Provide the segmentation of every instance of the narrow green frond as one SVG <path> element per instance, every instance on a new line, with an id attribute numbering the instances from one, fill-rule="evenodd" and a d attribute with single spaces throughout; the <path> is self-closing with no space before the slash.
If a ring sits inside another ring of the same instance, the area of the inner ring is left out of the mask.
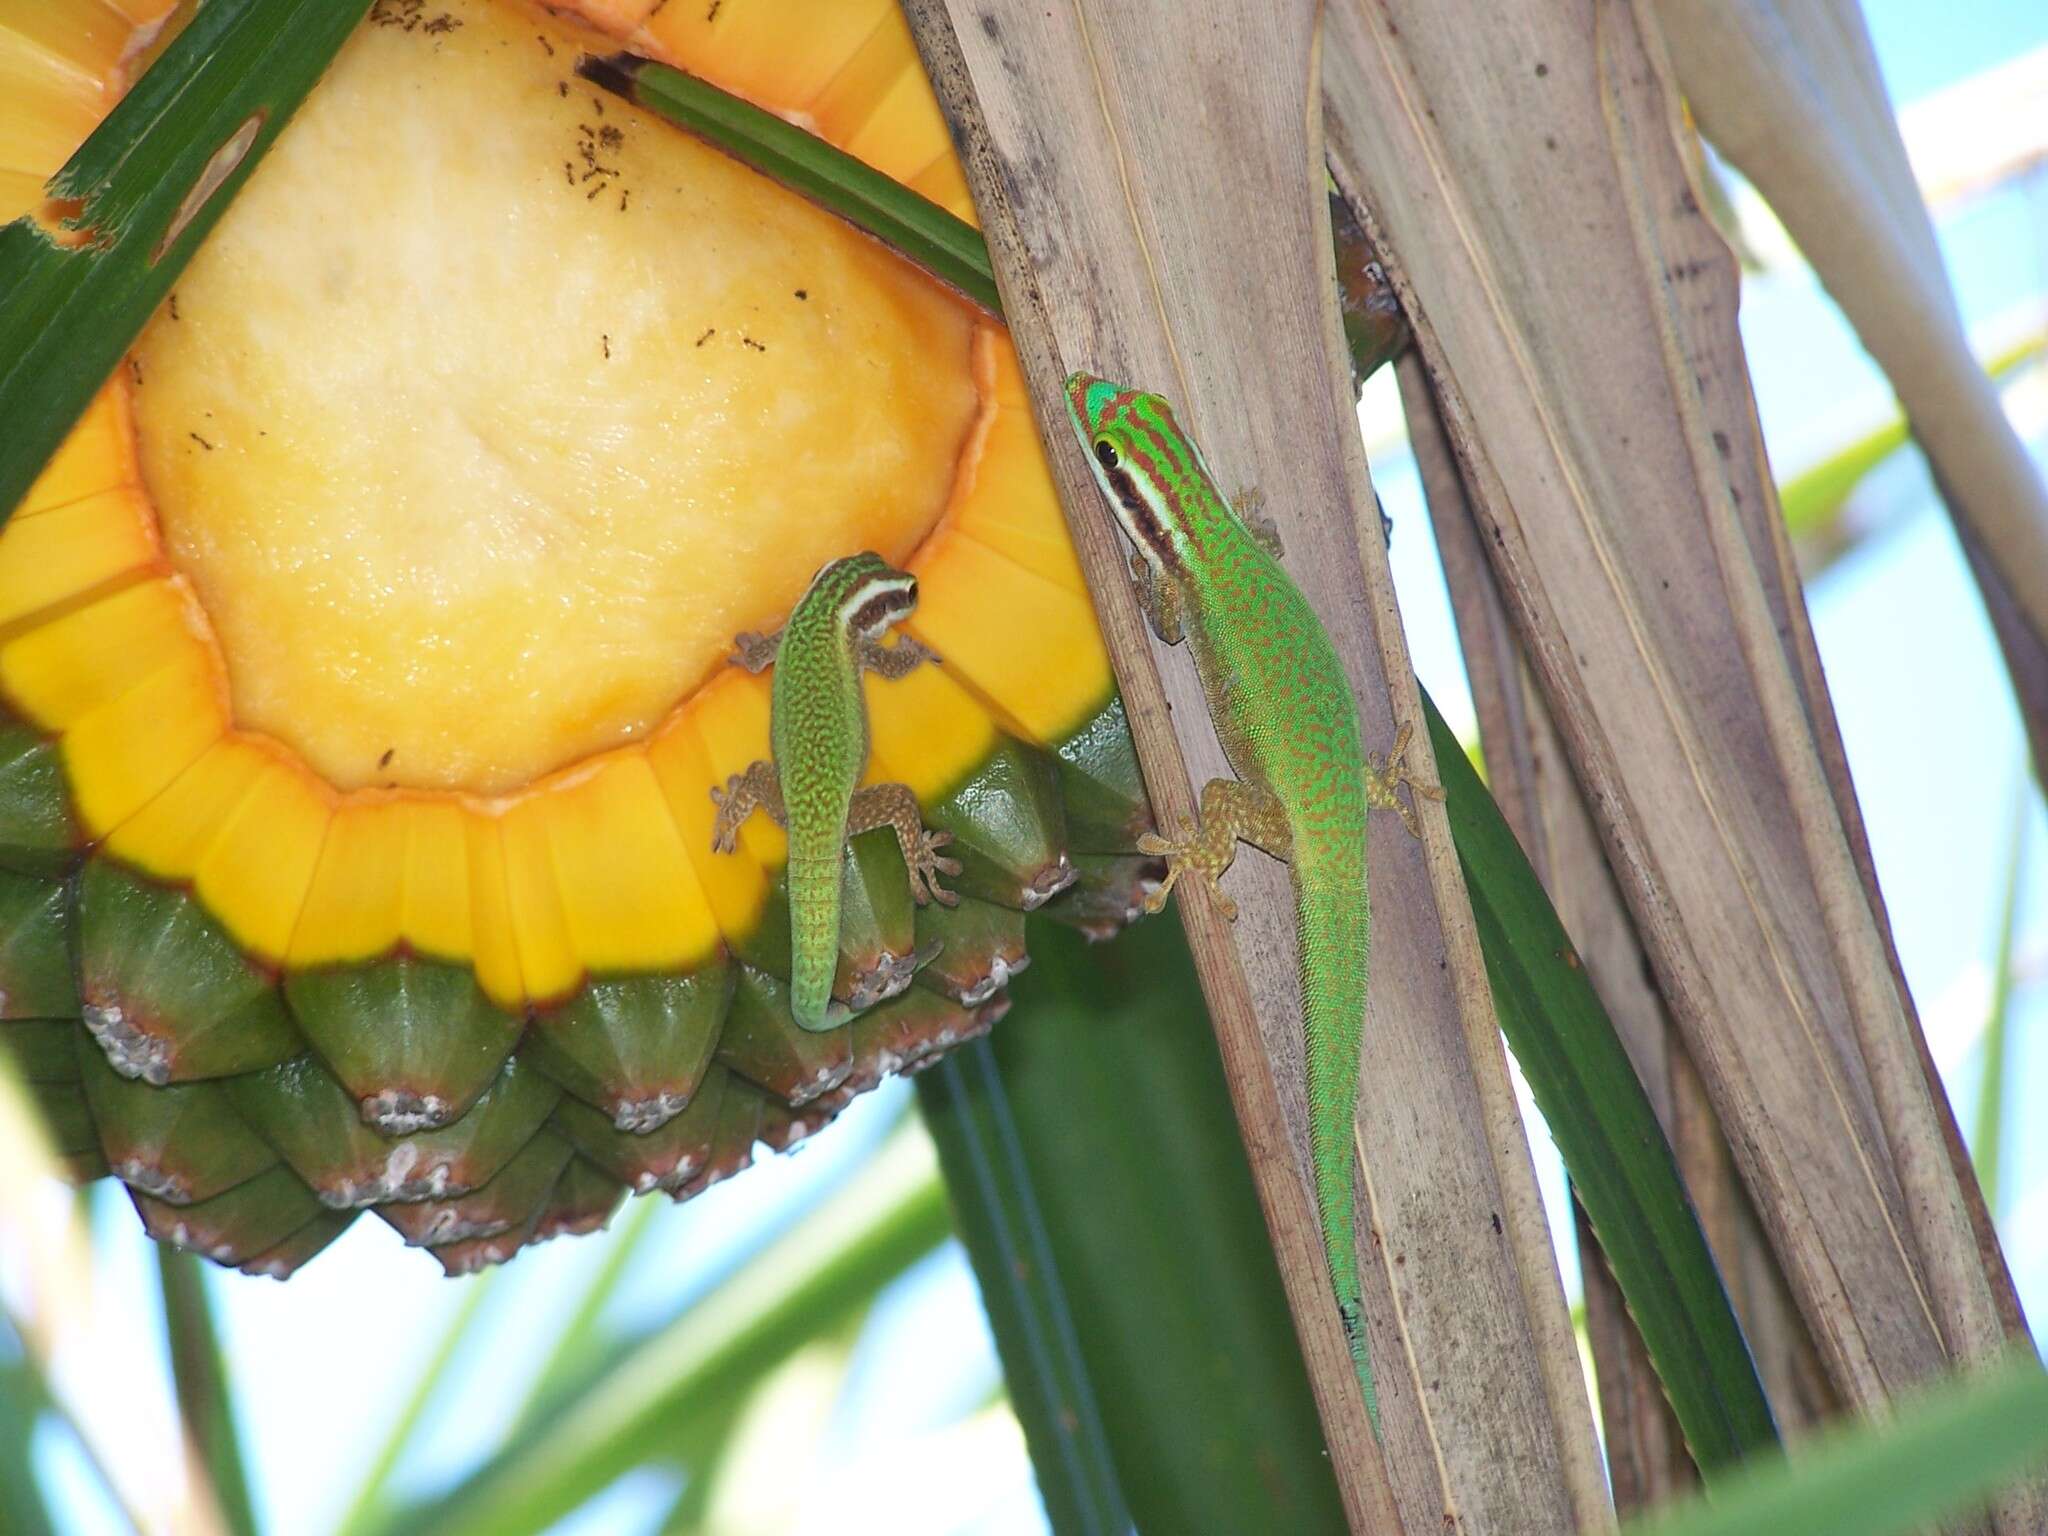
<path id="1" fill-rule="evenodd" d="M 1987 1208 L 1996 1219 L 2000 1209 L 2000 1150 L 2004 1135 L 2004 1112 L 2008 1088 L 2009 1041 L 2022 873 L 2027 863 L 2026 836 L 2031 798 L 2024 779 L 2015 801 L 2006 878 L 1999 920 L 1984 1043 L 1985 1061 L 1972 1137 L 1973 1161 Z"/>
<path id="2" fill-rule="evenodd" d="M 917 1079 L 920 1108 L 937 1146 L 964 1238 L 981 1284 L 983 1302 L 1007 1366 L 1011 1403 L 1025 1431 L 1048 1517 L 1057 1531 L 1118 1536 L 1132 1527 L 1097 1401 L 1081 1352 L 1055 1252 L 992 1047 L 983 1039 L 950 1053 Z"/>
<path id="3" fill-rule="evenodd" d="M 581 58 L 577 70 L 584 78 L 662 116 L 884 242 L 991 313 L 999 312 L 1000 302 L 979 234 L 954 216 L 888 176 L 784 120 L 677 69 L 628 54 Z"/>
<path id="4" fill-rule="evenodd" d="M 768 1246 L 665 1327 L 619 1340 L 572 1389 L 549 1401 L 532 1422 L 465 1479 L 430 1502 L 398 1512 L 378 1528 L 392 1536 L 517 1536 L 544 1531 L 636 1466 L 672 1460 L 698 1414 L 732 1411 L 740 1394 L 821 1332 L 862 1314 L 880 1291 L 950 1235 L 944 1193 L 924 1138 L 897 1134 L 836 1198 Z"/>
<path id="5" fill-rule="evenodd" d="M 38 1377 L 26 1359 L 0 1360 L 0 1529 L 24 1536 L 56 1536 L 56 1528 L 33 1467 L 31 1456 L 32 1436 L 48 1402 Z M 16 1344 L 0 1324 L 0 1352 Z"/>
<path id="6" fill-rule="evenodd" d="M 2024 1352 L 1995 1369 L 1949 1380 L 1917 1401 L 1904 1403 L 1895 1419 L 1879 1427 L 1866 1423 L 1832 1427 L 1804 1443 L 1796 1459 L 1768 1458 L 1715 1486 L 1710 1498 L 1625 1528 L 1622 1536 L 1890 1536 L 1930 1528 L 1936 1521 L 1985 1498 L 2001 1486 L 2048 1463 L 2048 1375 L 2032 1355 Z"/>
<path id="7" fill-rule="evenodd" d="M 0 422 L 0 522 L 4 522 L 310 89 L 372 0 L 210 0 L 47 185 L 48 202 L 0 229 Z"/>
<path id="8" fill-rule="evenodd" d="M 662 1206 L 659 1201 L 641 1200 L 632 1203 L 619 1230 L 608 1239 L 603 1261 L 577 1301 L 575 1309 L 553 1339 L 516 1422 L 522 1426 L 532 1423 L 548 1400 L 565 1386 L 579 1363 L 590 1358 L 599 1343 L 601 1315 L 620 1284 L 633 1258 L 640 1252 Z"/>
<path id="9" fill-rule="evenodd" d="M 1870 432 L 1781 484 L 1779 496 L 1788 531 L 1795 541 L 1808 541 L 1822 537 L 1865 476 L 1911 440 L 1910 426 L 1901 412 Z M 1994 378 L 2002 378 L 2048 353 L 2048 334 L 2033 334 L 2009 346 L 1984 361 L 1985 370 Z"/>
<path id="10" fill-rule="evenodd" d="M 233 1536 L 254 1536 L 258 1529 L 243 1461 L 231 1387 L 216 1329 L 202 1261 L 192 1253 L 160 1245 L 156 1249 L 176 1400 L 185 1429 L 197 1448 L 227 1531 Z"/>
<path id="11" fill-rule="evenodd" d="M 1452 831 L 1466 879 L 1500 1025 L 1555 1139 L 1577 1197 L 1587 1212 L 1696 1460 L 1708 1476 L 1778 1442 L 1769 1404 L 1670 1149 L 1630 1060 L 1543 888 L 1507 823 L 1425 690 L 1423 697 Z"/>
<path id="12" fill-rule="evenodd" d="M 1283 1531 L 1304 1536 L 1343 1532 L 1347 1526 L 1280 1276 L 1184 932 L 1176 921 L 1140 922 L 1109 945 L 1092 944 L 1052 919 L 1033 916 L 1026 933 L 1032 967 L 1014 981 L 1018 1023 L 994 1033 L 989 1046 L 1016 1153 L 998 1165 L 998 1178 L 1023 1186 L 1003 1200 L 1029 1204 L 1044 1233 L 1123 1497 L 1138 1531 Z M 1045 1388 L 1027 1380 L 1041 1370 L 1005 1326 L 997 1291 L 1012 1281 L 989 1273 L 1003 1258 L 980 1227 L 1011 1218 L 979 1208 L 973 1180 L 955 1175 L 943 1134 L 940 1157 L 956 1194 L 957 1220 L 985 1293 L 1014 1403 Z M 966 1086 L 971 1096 L 987 1082 L 975 1073 Z"/>
<path id="13" fill-rule="evenodd" d="M 413 1388 L 391 1420 L 348 1509 L 337 1527 L 338 1536 L 357 1536 L 373 1528 L 388 1509 L 390 1481 L 400 1459 L 445 1384 L 451 1364 L 473 1332 L 484 1305 L 503 1270 L 494 1267 L 464 1280 L 461 1300 L 415 1380 Z"/>
<path id="14" fill-rule="evenodd" d="M 1868 474 L 1910 440 L 1908 426 L 1902 417 L 1896 417 L 1786 482 L 1780 489 L 1780 503 L 1789 534 L 1796 540 L 1810 540 L 1833 521 L 1856 488 Z"/>
<path id="15" fill-rule="evenodd" d="M 674 1461 L 685 1477 L 685 1485 L 661 1523 L 660 1536 L 712 1536 L 709 1524 L 732 1436 L 732 1421 L 738 1409 L 727 1411 L 717 1404 L 690 1428 L 676 1437 L 672 1452 Z"/>

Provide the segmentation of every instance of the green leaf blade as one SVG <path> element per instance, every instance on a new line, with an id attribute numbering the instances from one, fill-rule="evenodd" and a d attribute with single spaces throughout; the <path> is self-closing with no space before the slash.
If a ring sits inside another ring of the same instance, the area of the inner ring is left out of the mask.
<path id="1" fill-rule="evenodd" d="M 588 80 L 650 110 L 838 216 L 893 249 L 992 314 L 1000 314 L 1000 303 L 981 237 L 970 226 L 897 181 L 784 120 L 685 72 L 628 54 L 580 58 L 577 72 Z"/>
<path id="2" fill-rule="evenodd" d="M 707 1428 L 736 1413 L 744 1395 L 804 1344 L 863 1315 L 879 1293 L 951 1235 L 944 1192 L 921 1138 L 897 1134 L 823 1207 L 783 1234 L 669 1323 L 612 1342 L 576 1381 L 549 1395 L 496 1453 L 454 1486 L 421 1504 L 394 1511 L 376 1529 L 388 1536 L 526 1536 L 546 1530 L 638 1466 L 667 1461 L 701 1443 Z"/>
<path id="3" fill-rule="evenodd" d="M 1767 1458 L 1713 1491 L 1712 1499 L 1626 1526 L 1623 1536 L 1904 1536 L 1991 1494 L 1997 1487 L 2042 1466 L 2048 1455 L 2048 1373 L 2024 1350 L 2001 1366 L 1955 1378 L 1903 1407 L 1895 1420 L 1879 1427 L 1865 1423 L 1835 1426 L 1804 1446 L 1797 1459 Z"/>
<path id="4" fill-rule="evenodd" d="M 0 229 L 0 417 L 9 427 L 0 449 L 0 524 L 12 513 L 70 429 L 361 17 L 372 0 L 211 0 L 48 184 L 51 202 Z"/>
<path id="5" fill-rule="evenodd" d="M 241 1449 L 230 1378 L 219 1340 L 202 1260 L 191 1253 L 160 1245 L 156 1250 L 177 1403 L 186 1430 L 197 1447 L 225 1525 L 231 1536 L 256 1536 L 258 1527 Z"/>
<path id="6" fill-rule="evenodd" d="M 935 1144 L 1003 1360 L 1011 1403 L 1026 1435 L 1042 1498 L 1054 1530 L 1079 1536 L 1118 1536 L 1132 1525 L 1060 1276 L 1059 1265 L 1019 1140 L 1012 1109 L 990 1043 L 980 1039 L 950 1053 L 916 1080 L 920 1107 Z"/>
<path id="7" fill-rule="evenodd" d="M 1588 1213 L 1695 1458 L 1707 1476 L 1779 1442 L 1769 1404 L 1665 1137 L 1624 1049 L 1531 865 L 1461 747 L 1424 690 L 1425 710 L 1501 1026 L 1555 1139 L 1581 1203 Z"/>
<path id="8" fill-rule="evenodd" d="M 1030 1253 L 1022 1236 L 1003 1246 L 987 1230 L 1022 1205 L 1042 1229 L 1056 1272 L 1042 1280 L 1057 1289 L 1131 1521 L 1137 1530 L 1224 1534 L 1267 1529 L 1318 1536 L 1348 1528 L 1280 1277 L 1185 937 L 1177 922 L 1138 923 L 1111 945 L 1094 945 L 1048 918 L 1034 917 L 1027 932 L 1032 967 L 1013 982 L 1017 1017 L 988 1041 L 993 1081 L 970 1077 L 969 1093 L 1000 1098 L 1014 1137 L 1015 1159 L 994 1165 L 1011 1187 L 994 1204 L 978 1200 L 976 1180 L 959 1175 L 931 1098 L 921 1096 L 955 1200 L 956 1222 L 973 1261 L 1043 1489 L 1054 1476 L 1030 1431 L 1025 1401 L 1042 1366 L 1015 1345 L 1004 1253 Z"/>

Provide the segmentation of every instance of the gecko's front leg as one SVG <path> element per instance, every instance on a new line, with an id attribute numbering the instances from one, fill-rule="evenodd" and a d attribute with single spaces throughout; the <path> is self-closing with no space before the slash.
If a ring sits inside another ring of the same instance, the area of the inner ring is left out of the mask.
<path id="1" fill-rule="evenodd" d="M 757 675 L 767 669 L 775 660 L 780 647 L 781 631 L 765 634 L 747 630 L 735 636 L 734 662 L 749 672 Z"/>
<path id="2" fill-rule="evenodd" d="M 1134 595 L 1154 634 L 1168 646 L 1180 644 L 1184 634 L 1183 599 L 1178 586 L 1164 575 L 1144 554 L 1133 553 L 1130 563 Z"/>
<path id="3" fill-rule="evenodd" d="M 899 632 L 895 646 L 886 646 L 876 639 L 863 639 L 859 645 L 858 655 L 862 668 L 886 680 L 901 678 L 925 663 L 939 664 L 940 659 L 938 655 L 908 633 Z"/>
<path id="4" fill-rule="evenodd" d="M 1145 899 L 1148 912 L 1158 912 L 1182 874 L 1190 871 L 1205 880 L 1225 920 L 1235 921 L 1237 906 L 1221 889 L 1220 880 L 1234 860 L 1237 841 L 1247 841 L 1283 860 L 1291 859 L 1292 842 L 1283 804 L 1271 793 L 1240 781 L 1218 778 L 1204 786 L 1195 824 L 1183 823 L 1179 837 L 1170 840 L 1153 833 L 1142 834 L 1138 841 L 1139 852 L 1168 859 L 1165 881 Z"/>
<path id="5" fill-rule="evenodd" d="M 1257 487 L 1245 487 L 1230 499 L 1230 507 L 1256 543 L 1268 554 L 1277 559 L 1284 558 L 1284 544 L 1277 524 L 1265 510 L 1265 498 L 1263 490 Z"/>

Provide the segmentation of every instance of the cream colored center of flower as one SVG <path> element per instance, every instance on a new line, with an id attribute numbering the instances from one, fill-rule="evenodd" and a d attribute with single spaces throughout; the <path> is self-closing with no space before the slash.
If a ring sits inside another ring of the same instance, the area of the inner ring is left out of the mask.
<path id="1" fill-rule="evenodd" d="M 570 69 L 583 39 L 536 12 L 494 0 L 429 0 L 414 26 L 366 24 L 272 151 L 137 345 L 137 417 L 144 468 L 174 561 L 197 586 L 227 660 L 238 723 L 280 738 L 340 788 L 389 783 L 496 793 L 647 731 L 727 657 L 735 631 L 777 624 L 820 563 L 864 547 L 901 560 L 941 515 L 976 402 L 968 370 L 970 315 L 936 286 L 833 219 L 705 146 L 582 83 Z"/>

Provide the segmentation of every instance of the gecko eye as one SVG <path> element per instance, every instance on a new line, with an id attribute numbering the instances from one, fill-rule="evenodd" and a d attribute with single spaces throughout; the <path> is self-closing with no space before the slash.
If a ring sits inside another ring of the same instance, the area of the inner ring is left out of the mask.
<path id="1" fill-rule="evenodd" d="M 1119 457 L 1113 444 L 1105 438 L 1095 440 L 1094 449 L 1096 458 L 1105 470 L 1115 470 L 1119 464 Z"/>

